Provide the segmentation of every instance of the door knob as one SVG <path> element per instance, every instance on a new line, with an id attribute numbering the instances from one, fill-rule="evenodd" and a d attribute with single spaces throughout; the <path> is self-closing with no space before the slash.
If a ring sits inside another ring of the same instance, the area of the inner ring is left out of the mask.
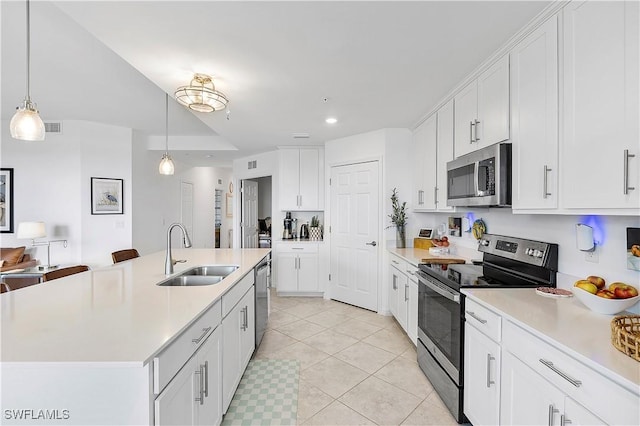
<path id="1" fill-rule="evenodd" d="M 376 241 L 371 241 L 373 242 L 366 243 L 366 245 L 370 245 L 376 247 L 374 246 L 378 246 L 377 245 Z"/>

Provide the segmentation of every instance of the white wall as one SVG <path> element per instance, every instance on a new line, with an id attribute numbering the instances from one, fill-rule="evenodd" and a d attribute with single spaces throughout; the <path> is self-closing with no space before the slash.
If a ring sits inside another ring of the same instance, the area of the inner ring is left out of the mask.
<path id="1" fill-rule="evenodd" d="M 45 142 L 27 142 L 14 140 L 8 133 L 8 122 L 2 121 L 1 166 L 14 168 L 14 232 L 21 221 L 44 221 L 47 226 L 47 239 L 68 239 L 68 248 L 54 242 L 51 247 L 51 261 L 55 264 L 73 264 L 82 263 L 92 266 L 111 262 L 110 253 L 114 247 L 131 245 L 132 208 L 131 173 L 131 130 L 124 128 L 82 121 L 67 120 L 63 122 L 63 134 L 47 134 Z M 108 177 L 124 179 L 124 215 L 91 215 L 90 177 Z M 29 240 L 17 240 L 15 233 L 1 235 L 2 247 L 29 245 Z M 46 263 L 46 246 L 28 249 L 41 263 Z"/>

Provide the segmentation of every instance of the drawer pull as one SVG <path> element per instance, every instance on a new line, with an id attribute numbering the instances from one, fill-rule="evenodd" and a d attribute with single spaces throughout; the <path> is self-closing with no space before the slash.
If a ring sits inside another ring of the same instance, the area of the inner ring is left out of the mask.
<path id="1" fill-rule="evenodd" d="M 554 414 L 559 412 L 559 410 L 555 409 L 553 404 L 550 404 L 548 408 L 548 424 L 549 426 L 553 426 L 554 422 Z"/>
<path id="2" fill-rule="evenodd" d="M 205 363 L 203 367 L 204 369 L 203 373 L 204 379 L 204 396 L 207 397 L 208 397 L 208 386 L 209 388 L 208 381 L 208 361 L 205 361 Z"/>
<path id="3" fill-rule="evenodd" d="M 203 375 L 202 366 L 201 364 L 199 370 L 195 371 L 195 375 L 196 375 L 200 376 L 199 377 L 198 383 L 199 387 L 198 393 L 199 395 L 200 396 L 195 398 L 195 401 L 200 403 L 200 405 L 204 405 L 203 388 Z"/>
<path id="4" fill-rule="evenodd" d="M 488 389 L 491 385 L 496 383 L 495 382 L 491 380 L 491 361 L 496 359 L 489 353 L 487 355 L 487 378 L 486 385 Z"/>
<path id="5" fill-rule="evenodd" d="M 393 263 L 397 265 L 400 263 L 395 260 L 392 260 L 392 264 Z"/>
<path id="6" fill-rule="evenodd" d="M 482 324 L 486 324 L 487 322 L 488 321 L 477 316 L 474 312 L 470 311 L 467 310 L 466 313 L 467 314 Z"/>
<path id="7" fill-rule="evenodd" d="M 565 415 L 564 414 L 560 416 L 562 417 L 561 418 L 560 425 L 563 426 L 566 424 L 571 424 L 572 422 L 571 420 L 567 419 Z"/>
<path id="8" fill-rule="evenodd" d="M 195 339 L 192 339 L 192 342 L 196 344 L 199 344 L 209 332 L 212 328 L 211 326 L 204 329 L 202 334 L 199 338 Z"/>
<path id="9" fill-rule="evenodd" d="M 541 359 L 538 360 L 544 365 L 559 375 L 570 383 L 574 386 L 576 387 L 580 387 L 582 383 L 580 380 L 577 380 L 571 377 L 562 371 L 555 367 L 553 363 L 547 360 L 541 358 Z"/>

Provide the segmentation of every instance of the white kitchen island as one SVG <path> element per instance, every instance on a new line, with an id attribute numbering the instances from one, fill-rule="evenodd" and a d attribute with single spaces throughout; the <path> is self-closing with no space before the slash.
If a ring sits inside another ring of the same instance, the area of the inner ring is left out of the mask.
<path id="1" fill-rule="evenodd" d="M 159 424 L 157 398 L 173 385 L 168 382 L 199 348 L 212 336 L 222 341 L 220 334 L 226 315 L 235 326 L 237 304 L 253 295 L 253 268 L 269 253 L 270 249 L 174 249 L 174 258 L 188 260 L 175 266 L 175 274 L 198 265 L 237 265 L 238 269 L 216 284 L 207 286 L 169 287 L 155 285 L 167 278 L 164 273 L 165 251 L 0 295 L 0 312 L 2 323 L 0 358 L 1 406 L 2 424 Z M 244 329 L 252 315 L 245 306 L 238 318 L 244 317 Z M 196 333 L 193 339 L 189 333 Z"/>

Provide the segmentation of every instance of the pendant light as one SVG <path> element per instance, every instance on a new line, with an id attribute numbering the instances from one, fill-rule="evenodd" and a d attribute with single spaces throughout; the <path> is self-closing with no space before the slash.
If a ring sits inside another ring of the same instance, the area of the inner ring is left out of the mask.
<path id="1" fill-rule="evenodd" d="M 19 140 L 36 141 L 42 141 L 45 137 L 45 127 L 43 122 L 39 115 L 36 104 L 31 101 L 30 94 L 30 2 L 27 0 L 26 2 L 27 56 L 27 62 L 26 95 L 22 105 L 17 107 L 17 111 L 11 120 L 10 125 L 10 132 L 12 137 Z"/>
<path id="2" fill-rule="evenodd" d="M 174 173 L 175 167 L 172 159 L 168 152 L 168 93 L 165 96 L 165 134 L 166 148 L 165 152 L 162 157 L 161 161 L 159 165 L 159 173 L 163 175 L 173 175 Z"/>

